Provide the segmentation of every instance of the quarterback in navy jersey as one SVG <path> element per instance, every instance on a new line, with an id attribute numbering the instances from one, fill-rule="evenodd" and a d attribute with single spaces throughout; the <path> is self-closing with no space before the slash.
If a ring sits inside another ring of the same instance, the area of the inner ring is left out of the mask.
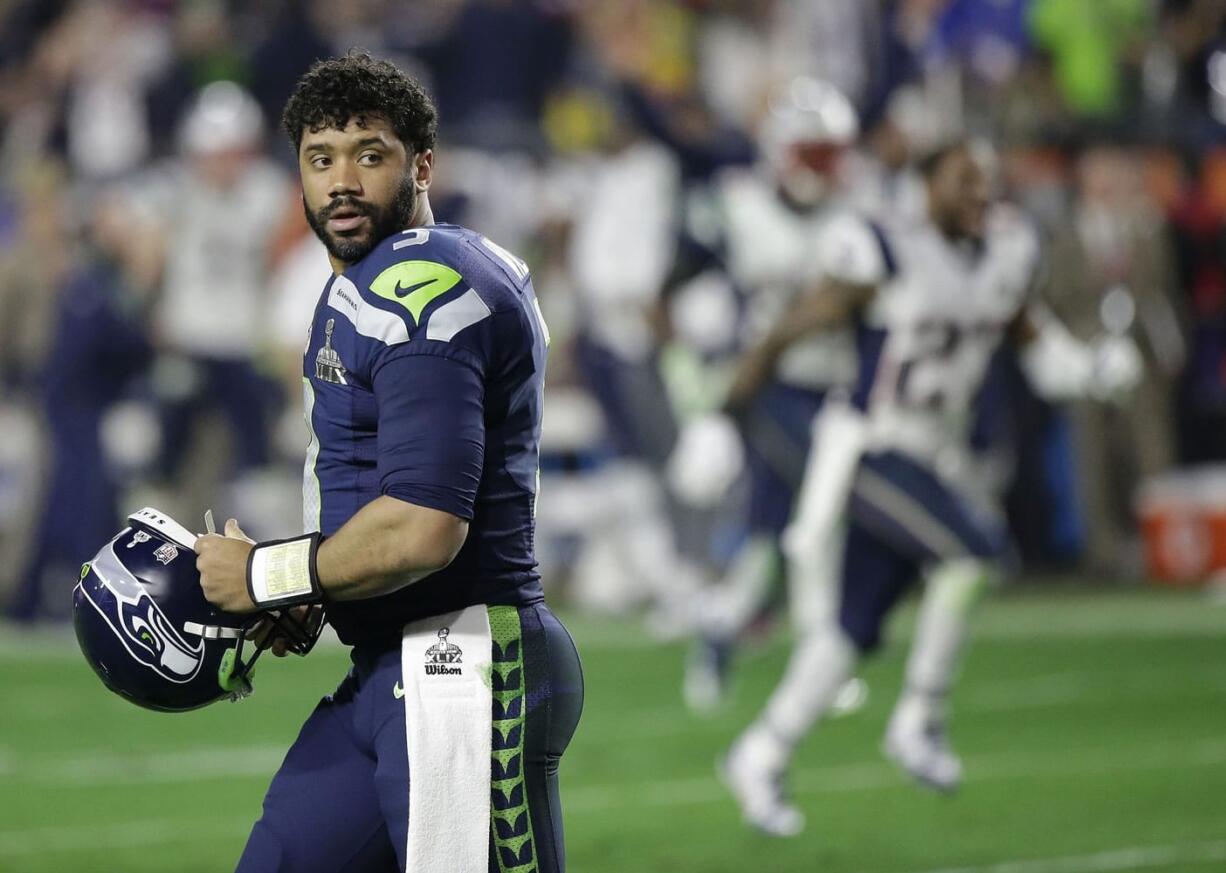
<path id="1" fill-rule="evenodd" d="M 317 306 L 304 363 L 304 388 L 312 439 L 304 476 L 304 528 L 332 536 L 363 507 L 382 496 L 435 510 L 468 523 L 467 537 L 451 563 L 422 580 L 378 597 L 329 603 L 329 619 L 343 641 L 352 644 L 398 638 L 407 618 L 433 615 L 477 603 L 523 605 L 540 602 L 543 597 L 534 559 L 532 535 L 546 340 L 525 264 L 480 235 L 450 224 L 405 230 L 384 240 L 369 255 L 330 281 Z"/>
<path id="2" fill-rule="evenodd" d="M 334 272 L 317 303 L 304 358 L 303 385 L 310 439 L 304 469 L 304 536 L 253 544 L 232 519 L 223 536 L 201 536 L 197 548 L 203 588 L 210 602 L 236 612 L 289 607 L 315 616 L 320 609 L 352 652 L 353 668 L 335 692 L 320 702 L 275 776 L 238 867 L 239 871 L 562 871 L 564 860 L 557 763 L 578 723 L 583 691 L 578 657 L 569 635 L 544 604 L 533 546 L 542 397 L 548 335 L 525 263 L 479 233 L 434 221 L 428 199 L 436 128 L 435 108 L 420 87 L 389 64 L 354 54 L 316 64 L 299 82 L 282 119 L 298 155 L 307 220 L 327 249 Z"/>

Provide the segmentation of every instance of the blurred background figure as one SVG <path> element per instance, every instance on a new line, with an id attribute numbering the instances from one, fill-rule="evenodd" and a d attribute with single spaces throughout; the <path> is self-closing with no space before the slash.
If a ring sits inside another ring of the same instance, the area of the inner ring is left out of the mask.
<path id="1" fill-rule="evenodd" d="M 1136 403 L 1125 409 L 1054 408 L 1033 397 L 1007 359 L 988 385 L 995 450 L 987 455 L 1027 568 L 1084 566 L 1128 579 L 1145 572 L 1132 502 L 1139 485 L 1181 464 L 1221 461 L 1226 454 L 1226 325 L 1220 235 L 1226 209 L 1224 8 L 1206 0 L 1095 3 L 1084 0 L 797 2 L 642 0 L 621 4 L 424 0 L 406 17 L 382 3 L 273 2 L 237 9 L 223 2 L 86 1 L 9 4 L 0 23 L 0 150 L 4 157 L 6 287 L 56 288 L 94 234 L 79 205 L 118 182 L 150 254 L 153 293 L 138 306 L 155 359 L 130 385 L 111 433 L 142 433 L 146 449 L 124 462 L 120 491 L 190 506 L 244 502 L 257 527 L 287 514 L 302 442 L 295 348 L 326 267 L 284 173 L 292 158 L 266 137 L 292 84 L 313 59 L 360 43 L 405 65 L 437 93 L 450 155 L 439 167 L 439 214 L 477 228 L 529 255 L 541 277 L 542 304 L 555 331 L 552 374 L 558 454 L 546 464 L 559 512 L 543 498 L 542 555 L 549 572 L 579 600 L 607 607 L 660 606 L 660 625 L 681 627 L 702 611 L 694 592 L 743 558 L 745 513 L 785 515 L 789 497 L 740 484 L 718 506 L 699 511 L 679 500 L 662 475 L 690 420 L 719 394 L 722 351 L 694 350 L 695 333 L 738 335 L 770 308 L 744 251 L 766 252 L 743 228 L 777 239 L 752 205 L 797 228 L 835 203 L 861 214 L 898 217 L 924 208 L 913 163 L 953 134 L 986 133 L 997 142 L 1008 191 L 1044 228 L 1052 270 L 1044 279 L 1052 307 L 1082 335 L 1101 326 L 1133 336 L 1146 356 L 1147 373 Z M 804 159 L 823 163 L 819 209 L 796 186 L 767 123 L 770 89 L 806 77 L 829 83 L 862 121 L 856 142 L 811 143 Z M 34 399 L 58 296 L 9 292 L 23 327 L 5 340 L 3 409 L 17 433 L 35 434 Z M 14 440 L 8 451 L 12 488 L 0 492 L 0 537 L 34 525 L 22 495 L 39 485 L 37 451 Z M 779 473 L 779 451 L 750 442 L 750 483 Z M 60 194 L 22 205 L 50 173 Z M 601 511 L 585 516 L 568 510 L 570 493 Z M 22 574 L 7 563 L 8 591 Z M 774 385 L 753 403 L 769 407 Z"/>
<path id="2" fill-rule="evenodd" d="M 123 450 L 108 453 L 103 434 L 106 417 L 132 387 L 133 379 L 147 368 L 151 355 L 144 314 L 159 271 L 156 247 L 148 244 L 155 229 L 136 220 L 131 202 L 118 192 L 107 191 L 88 207 L 84 243 L 77 246 L 61 227 L 54 244 L 69 247 L 68 260 L 51 267 L 59 274 L 47 297 L 50 307 L 48 330 L 33 383 L 48 441 L 44 490 L 32 504 L 41 507 L 10 614 L 17 619 L 65 618 L 71 575 L 80 562 L 80 552 L 115 525 L 121 492 L 119 462 Z M 63 203 L 53 187 L 38 191 L 46 199 L 40 208 L 56 210 Z M 138 435 L 132 448 L 142 449 Z"/>
<path id="3" fill-rule="evenodd" d="M 560 512 L 543 497 L 542 555 L 555 582 L 590 604 L 662 606 L 661 625 L 684 626 L 699 611 L 694 591 L 732 566 L 756 492 L 742 483 L 713 509 L 686 508 L 662 477 L 687 423 L 720 389 L 719 353 L 694 354 L 692 329 L 742 332 L 767 309 L 742 250 L 765 252 L 736 227 L 763 228 L 743 194 L 787 225 L 817 219 L 830 202 L 866 215 L 899 216 L 924 208 L 913 163 L 953 134 L 985 133 L 998 145 L 1008 193 L 1038 220 L 1050 250 L 1049 303 L 1081 335 L 1102 326 L 1135 338 L 1148 364 L 1137 402 L 1125 409 L 1054 408 L 1033 397 L 1007 359 L 989 385 L 996 450 L 989 455 L 1026 568 L 1084 566 L 1126 579 L 1145 572 L 1132 502 L 1139 485 L 1177 467 L 1226 457 L 1226 309 L 1220 240 L 1226 207 L 1226 24 L 1222 4 L 1203 0 L 1092 2 L 1081 0 L 798 2 L 646 0 L 615 4 L 489 0 L 422 0 L 409 17 L 380 2 L 175 3 L 159 0 L 8 3 L 0 20 L 0 145 L 5 209 L 0 226 L 13 325 L 4 338 L 4 412 L 16 433 L 38 434 L 32 411 L 65 276 L 95 238 L 81 205 L 115 182 L 150 253 L 152 294 L 136 307 L 155 358 L 127 388 L 112 433 L 142 433 L 146 448 L 123 463 L 122 494 L 162 496 L 169 510 L 244 501 L 257 525 L 286 515 L 302 438 L 295 348 L 325 268 L 284 172 L 292 158 L 266 137 L 293 82 L 315 58 L 359 44 L 402 63 L 437 93 L 450 155 L 439 167 L 439 218 L 463 221 L 529 255 L 541 278 L 542 304 L 555 331 L 552 374 L 558 453 L 547 465 Z M 801 202 L 768 129 L 767 95 L 780 81 L 823 80 L 847 100 L 862 129 L 856 143 L 811 143 L 805 159 L 824 163 L 820 210 Z M 25 495 L 40 484 L 37 439 L 5 447 L 0 538 L 34 526 Z M 751 469 L 777 468 L 778 453 L 750 444 Z M 789 498 L 758 494 L 757 507 L 782 515 Z M 579 524 L 564 494 L 599 510 Z M 30 195 L 52 175 L 56 196 Z M 22 574 L 6 561 L 7 592 Z"/>
<path id="4" fill-rule="evenodd" d="M 0 305 L 4 313 L 4 328 L 0 333 L 0 406 L 6 438 L 0 461 L 3 511 L 0 538 L 6 558 L 0 565 L 0 586 L 8 593 L 5 610 L 32 616 L 42 607 L 41 577 L 30 579 L 29 547 L 44 499 L 50 460 L 45 451 L 46 419 L 42 377 L 60 306 L 59 289 L 74 264 L 75 247 L 66 247 L 67 227 L 64 202 L 65 168 L 55 160 L 25 163 L 23 175 L 8 179 L 4 188 L 5 212 L 22 218 L 6 222 L 0 279 Z M 81 563 L 74 554 L 67 558 Z"/>
<path id="5" fill-rule="evenodd" d="M 1132 501 L 1140 483 L 1167 471 L 1175 461 L 1173 398 L 1177 378 L 1185 365 L 1184 325 L 1168 235 L 1156 206 L 1142 186 L 1142 167 L 1133 155 L 1119 148 L 1095 147 L 1082 154 L 1076 166 L 1076 198 L 1065 222 L 1055 229 L 1051 243 L 1048 300 L 1054 311 L 1076 336 L 1086 341 L 1103 332 L 1134 339 L 1145 355 L 1145 377 L 1126 406 L 1108 406 L 1078 400 L 1071 407 L 1078 495 L 1085 525 L 1084 565 L 1092 572 L 1114 578 L 1134 578 L 1143 572 L 1138 538 L 1132 518 Z"/>
<path id="6" fill-rule="evenodd" d="M 153 322 L 159 354 L 153 375 L 155 394 L 160 408 L 161 450 L 156 470 L 168 492 L 163 502 L 187 518 L 193 506 L 210 505 L 219 498 L 214 482 L 235 483 L 241 488 L 269 462 L 274 389 L 257 364 L 262 341 L 260 325 L 266 323 L 273 242 L 289 199 L 289 184 L 283 171 L 259 153 L 265 125 L 258 103 L 238 84 L 222 80 L 208 84 L 190 106 L 178 135 L 179 158 L 146 179 L 140 191 L 165 241 L 164 270 Z M 184 464 L 209 412 L 219 412 L 226 422 L 221 451 L 191 453 L 192 469 Z M 201 478 L 200 459 L 207 457 L 214 467 Z"/>
<path id="7" fill-rule="evenodd" d="M 838 208 L 838 175 L 843 154 L 859 134 L 856 114 L 847 98 L 828 82 L 798 76 L 773 88 L 759 123 L 759 162 L 752 168 L 727 170 L 716 179 L 711 197 L 693 217 L 666 289 L 672 301 L 674 359 L 683 348 L 698 360 L 693 369 L 730 368 L 733 356 L 753 348 L 823 277 L 845 266 L 826 262 L 818 242 L 822 227 Z M 722 502 L 744 466 L 747 492 L 738 523 L 740 540 L 726 566 L 723 580 L 698 602 L 700 644 L 692 659 L 685 687 L 688 702 L 696 709 L 711 709 L 722 697 L 733 644 L 781 589 L 785 571 L 780 538 L 790 516 L 810 448 L 811 425 L 829 391 L 849 388 L 855 372 L 855 350 L 849 331 L 830 331 L 789 349 L 750 395 L 739 395 L 727 377 L 722 384 L 686 386 L 675 376 L 674 391 L 691 413 L 670 461 L 670 485 L 690 506 L 707 508 Z M 724 285 L 712 284 L 712 272 L 724 277 Z"/>
<path id="8" fill-rule="evenodd" d="M 581 169 L 581 193 L 573 202 L 566 266 L 574 284 L 577 327 L 574 346 L 576 370 L 601 411 L 607 456 L 599 474 L 601 504 L 608 514 L 595 524 L 576 569 L 577 594 L 587 591 L 597 601 L 651 604 L 660 609 L 659 628 L 674 632 L 698 583 L 695 566 L 681 554 L 675 509 L 661 483 L 662 471 L 676 439 L 676 422 L 660 372 L 659 339 L 653 317 L 671 260 L 681 182 L 678 162 L 666 147 L 643 135 L 631 119 L 621 117 L 609 135 L 606 153 Z"/>

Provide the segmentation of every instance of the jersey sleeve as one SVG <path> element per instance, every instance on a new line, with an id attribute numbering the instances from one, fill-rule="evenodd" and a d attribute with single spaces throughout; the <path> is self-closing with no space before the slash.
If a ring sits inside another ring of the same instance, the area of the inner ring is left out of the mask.
<path id="1" fill-rule="evenodd" d="M 441 256 L 432 244 L 398 249 L 357 278 L 359 331 L 371 337 L 361 362 L 377 407 L 376 446 L 380 493 L 471 520 L 483 469 L 488 386 L 499 365 L 501 343 L 497 330 L 507 330 L 508 312 L 495 312 L 489 302 L 499 289 L 478 289 L 453 266 L 453 258 Z"/>
<path id="2" fill-rule="evenodd" d="M 473 361 L 421 343 L 419 350 L 411 351 L 407 347 L 384 356 L 372 369 L 372 386 L 378 408 L 377 431 L 377 465 L 381 494 L 451 514 L 465 520 L 471 520 L 483 466 L 485 443 L 485 386 L 483 374 Z"/>
<path id="3" fill-rule="evenodd" d="M 892 277 L 896 271 L 893 253 L 884 230 L 874 222 L 852 214 L 842 214 L 831 218 L 821 229 L 816 248 L 817 270 L 824 277 L 851 285 L 864 286 L 877 286 Z"/>
<path id="4" fill-rule="evenodd" d="M 1000 204 L 990 215 L 993 236 L 1007 240 L 1009 244 L 1008 249 L 1009 265 L 1019 278 L 1019 286 L 1024 300 L 1038 299 L 1049 278 L 1050 268 L 1044 255 L 1044 240 L 1037 226 L 1019 209 L 1009 204 Z"/>
<path id="5" fill-rule="evenodd" d="M 498 367 L 499 329 L 508 330 L 509 312 L 493 313 L 474 289 L 466 287 L 448 290 L 415 324 L 410 314 L 405 324 L 408 339 L 374 345 L 369 360 L 369 377 L 377 408 L 377 460 L 381 494 L 447 512 L 466 520 L 471 519 L 483 465 L 487 385 Z"/>

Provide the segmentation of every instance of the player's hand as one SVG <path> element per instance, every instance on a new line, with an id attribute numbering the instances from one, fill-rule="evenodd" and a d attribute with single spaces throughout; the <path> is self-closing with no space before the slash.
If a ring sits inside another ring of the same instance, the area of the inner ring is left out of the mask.
<path id="1" fill-rule="evenodd" d="M 716 413 L 702 416 L 687 424 L 683 429 L 668 461 L 667 476 L 671 488 L 680 499 L 690 505 L 701 508 L 709 508 L 717 504 L 740 475 L 744 466 L 744 445 L 735 424 L 728 416 Z"/>
<path id="2" fill-rule="evenodd" d="M 275 657 L 284 657 L 291 652 L 290 646 L 292 642 L 273 618 L 269 617 L 260 620 L 256 625 L 248 630 L 245 636 L 259 648 L 270 650 Z M 294 607 L 289 610 L 289 616 L 301 625 L 307 637 L 312 637 L 316 635 L 324 616 L 324 609 L 316 603 Z"/>
<path id="3" fill-rule="evenodd" d="M 225 526 L 224 535 L 206 534 L 199 536 L 196 541 L 197 564 L 202 589 L 207 600 L 219 608 L 232 613 L 248 613 L 258 610 L 248 594 L 246 573 L 248 558 L 255 542 L 245 535 L 235 519 L 229 519 Z"/>
<path id="4" fill-rule="evenodd" d="M 1144 363 L 1141 353 L 1132 339 L 1124 336 L 1107 336 L 1095 343 L 1092 394 L 1099 400 L 1118 403 L 1124 401 L 1140 382 L 1144 371 Z"/>

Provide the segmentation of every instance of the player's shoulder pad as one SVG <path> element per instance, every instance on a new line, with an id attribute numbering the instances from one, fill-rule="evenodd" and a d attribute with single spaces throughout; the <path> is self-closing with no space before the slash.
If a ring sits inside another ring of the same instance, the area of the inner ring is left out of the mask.
<path id="1" fill-rule="evenodd" d="M 335 282 L 328 303 L 339 309 L 334 301 L 350 305 L 357 331 L 390 345 L 416 338 L 451 342 L 460 332 L 483 321 L 496 312 L 510 308 L 529 276 L 524 262 L 477 233 L 452 225 L 436 225 L 408 230 L 383 240 L 362 262 Z"/>
<path id="2" fill-rule="evenodd" d="M 1036 223 L 1025 211 L 1010 203 L 1000 202 L 992 205 L 985 219 L 985 235 L 989 249 L 996 255 L 1016 264 L 1019 271 L 1033 272 L 1042 254 L 1043 244 L 1042 235 Z"/>
<path id="3" fill-rule="evenodd" d="M 829 278 L 855 285 L 872 286 L 887 280 L 897 272 L 897 265 L 893 248 L 887 231 L 883 225 L 851 210 L 840 210 L 828 218 L 821 227 L 816 248 L 820 272 Z"/>
<path id="4" fill-rule="evenodd" d="M 1034 221 L 1027 213 L 1014 204 L 1001 201 L 991 205 L 986 216 L 986 226 L 988 234 L 995 236 L 1012 237 L 1037 241 L 1038 237 L 1038 230 Z"/>
<path id="5" fill-rule="evenodd" d="M 764 186 L 760 175 L 751 168 L 739 166 L 733 166 L 719 171 L 715 178 L 715 190 L 728 206 L 734 208 L 746 199 L 760 197 Z"/>
<path id="6" fill-rule="evenodd" d="M 716 180 L 716 195 L 727 233 L 757 233 L 757 226 L 777 213 L 779 208 L 778 195 L 770 183 L 765 180 L 760 172 L 752 168 L 735 167 L 723 170 Z"/>

